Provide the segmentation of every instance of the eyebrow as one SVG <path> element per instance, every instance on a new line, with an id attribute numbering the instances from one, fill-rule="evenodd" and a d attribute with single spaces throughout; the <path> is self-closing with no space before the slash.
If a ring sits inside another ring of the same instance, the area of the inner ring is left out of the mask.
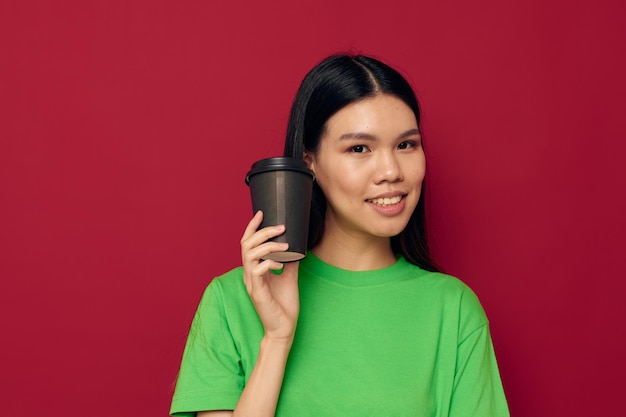
<path id="1" fill-rule="evenodd" d="M 376 136 L 371 134 L 359 132 L 354 132 L 352 133 L 348 133 L 342 134 L 339 138 L 339 140 L 345 140 L 356 139 L 363 140 L 372 141 L 376 140 Z M 403 139 L 415 135 L 420 135 L 419 129 L 411 129 L 399 135 L 398 139 Z"/>

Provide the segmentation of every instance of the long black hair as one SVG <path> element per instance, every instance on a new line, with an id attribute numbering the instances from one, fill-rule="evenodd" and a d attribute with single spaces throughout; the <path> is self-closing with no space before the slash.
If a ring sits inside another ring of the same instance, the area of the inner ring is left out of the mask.
<path id="1" fill-rule="evenodd" d="M 391 94 L 399 98 L 411 108 L 419 127 L 420 119 L 420 111 L 417 99 L 411 86 L 399 72 L 385 64 L 373 58 L 361 55 L 349 55 L 343 54 L 328 57 L 307 73 L 300 86 L 291 109 L 283 155 L 302 159 L 305 151 L 314 153 L 318 150 L 321 138 L 329 118 L 348 104 L 383 93 Z M 392 251 L 402 254 L 408 261 L 426 270 L 435 271 L 440 270 L 431 258 L 427 242 L 425 222 L 425 201 L 422 184 L 422 191 L 419 201 L 404 230 L 398 235 L 391 238 Z M 326 199 L 320 187 L 314 182 L 308 241 L 309 250 L 314 247 L 323 239 L 326 209 Z"/>

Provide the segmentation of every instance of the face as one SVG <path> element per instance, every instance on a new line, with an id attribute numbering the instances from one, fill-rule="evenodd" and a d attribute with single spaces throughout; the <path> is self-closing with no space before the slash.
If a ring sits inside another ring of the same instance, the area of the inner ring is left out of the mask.
<path id="1" fill-rule="evenodd" d="M 306 154 L 305 159 L 315 174 L 318 183 L 328 202 L 325 227 L 325 236 L 342 232 L 361 238 L 386 238 L 399 234 L 405 227 L 420 198 L 421 185 L 425 174 L 425 158 L 418 126 L 414 113 L 403 101 L 392 95 L 382 94 L 350 104 L 341 109 L 328 120 L 317 152 Z"/>

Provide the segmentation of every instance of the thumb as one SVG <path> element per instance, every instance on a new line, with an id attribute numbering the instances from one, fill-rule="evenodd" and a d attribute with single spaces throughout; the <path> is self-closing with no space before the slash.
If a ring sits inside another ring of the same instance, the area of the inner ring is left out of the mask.
<path id="1" fill-rule="evenodd" d="M 297 277 L 298 273 L 299 261 L 294 262 L 284 263 L 283 275 L 293 276 Z"/>

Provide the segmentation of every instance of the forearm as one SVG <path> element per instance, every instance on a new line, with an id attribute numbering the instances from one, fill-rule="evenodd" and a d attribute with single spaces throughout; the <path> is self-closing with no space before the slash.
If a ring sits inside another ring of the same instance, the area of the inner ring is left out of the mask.
<path id="1" fill-rule="evenodd" d="M 291 341 L 278 340 L 263 338 L 261 342 L 258 358 L 248 381 L 233 413 L 233 417 L 247 417 L 251 416 L 266 417 L 274 417 L 284 375 L 287 360 L 291 346 Z"/>

